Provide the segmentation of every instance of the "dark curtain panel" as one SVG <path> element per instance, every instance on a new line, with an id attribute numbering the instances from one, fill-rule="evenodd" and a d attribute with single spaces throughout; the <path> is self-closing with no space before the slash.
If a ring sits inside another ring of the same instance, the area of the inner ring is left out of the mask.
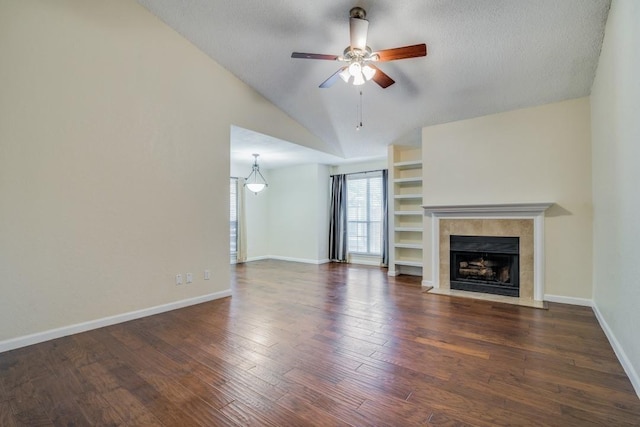
<path id="1" fill-rule="evenodd" d="M 382 266 L 388 266 L 389 260 L 389 241 L 388 236 L 389 232 L 388 221 L 388 170 L 384 169 L 386 170 L 382 170 L 382 201 L 383 205 L 382 220 L 382 258 L 381 262 Z"/>
<path id="2" fill-rule="evenodd" d="M 329 258 L 331 261 L 346 262 L 347 258 L 347 183 L 346 174 L 332 176 L 332 184 L 330 211 L 329 238 Z"/>

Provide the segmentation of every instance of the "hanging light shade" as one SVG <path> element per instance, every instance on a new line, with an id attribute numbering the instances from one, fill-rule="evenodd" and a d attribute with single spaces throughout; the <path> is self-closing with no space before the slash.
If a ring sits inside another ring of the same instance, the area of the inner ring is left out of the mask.
<path id="1" fill-rule="evenodd" d="M 252 170 L 249 176 L 245 180 L 245 186 L 248 190 L 257 194 L 266 188 L 268 185 L 265 179 L 259 170 L 259 166 L 257 160 L 260 154 L 252 154 L 254 157 L 254 163 L 252 166 Z"/>
<path id="2" fill-rule="evenodd" d="M 339 74 L 340 78 L 346 83 L 348 83 L 351 76 L 350 72 L 348 67 L 344 67 L 344 68 Z"/>
<path id="3" fill-rule="evenodd" d="M 376 69 L 368 65 L 364 65 L 362 68 L 362 73 L 367 81 L 372 79 L 371 78 L 375 75 L 376 72 Z"/>
<path id="4" fill-rule="evenodd" d="M 353 78 L 353 85 L 361 85 L 365 83 L 365 79 L 362 72 L 362 66 L 360 62 L 358 61 L 354 61 L 349 65 L 348 70 L 349 74 L 354 77 Z"/>

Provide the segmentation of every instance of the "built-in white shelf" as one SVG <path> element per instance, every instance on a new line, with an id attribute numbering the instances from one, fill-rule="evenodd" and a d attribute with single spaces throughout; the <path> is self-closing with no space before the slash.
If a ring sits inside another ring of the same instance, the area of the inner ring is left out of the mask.
<path id="1" fill-rule="evenodd" d="M 397 169 L 402 170 L 411 169 L 415 169 L 422 168 L 422 161 L 420 160 L 412 160 L 408 161 L 396 162 L 392 165 Z"/>
<path id="2" fill-rule="evenodd" d="M 394 214 L 397 215 L 416 215 L 421 216 L 423 215 L 423 211 L 410 211 L 406 210 L 408 211 L 395 211 Z"/>
<path id="3" fill-rule="evenodd" d="M 422 199 L 422 194 L 401 194 L 393 196 L 396 199 L 400 199 L 409 200 Z"/>
<path id="4" fill-rule="evenodd" d="M 417 249 L 421 249 L 423 248 L 422 244 L 412 243 L 395 243 L 394 247 L 398 248 Z"/>
<path id="5" fill-rule="evenodd" d="M 409 177 L 405 178 L 398 178 L 393 180 L 394 183 L 402 184 L 403 183 L 422 183 L 422 177 Z"/>
<path id="6" fill-rule="evenodd" d="M 404 260 L 400 259 L 396 259 L 395 262 L 396 265 L 406 266 L 417 267 L 422 267 L 423 265 L 423 263 L 418 261 Z"/>
<path id="7" fill-rule="evenodd" d="M 394 231 L 399 232 L 422 232 L 424 228 L 420 227 L 412 227 L 398 226 L 396 227 L 395 227 Z"/>
<path id="8" fill-rule="evenodd" d="M 394 276 L 401 274 L 407 274 L 421 276 L 423 264 L 423 220 L 424 216 L 422 188 L 423 184 L 422 171 L 423 166 L 421 148 L 416 146 L 395 146 L 391 145 L 389 151 L 389 195 L 390 209 L 393 213 L 389 218 L 390 222 L 389 245 L 389 275 Z"/>

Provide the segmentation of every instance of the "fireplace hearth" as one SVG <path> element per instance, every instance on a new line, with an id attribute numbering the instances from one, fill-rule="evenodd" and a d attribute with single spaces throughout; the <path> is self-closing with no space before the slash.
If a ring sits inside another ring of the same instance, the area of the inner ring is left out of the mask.
<path id="1" fill-rule="evenodd" d="M 519 237 L 474 236 L 450 235 L 450 285 L 451 289 L 519 297 Z"/>

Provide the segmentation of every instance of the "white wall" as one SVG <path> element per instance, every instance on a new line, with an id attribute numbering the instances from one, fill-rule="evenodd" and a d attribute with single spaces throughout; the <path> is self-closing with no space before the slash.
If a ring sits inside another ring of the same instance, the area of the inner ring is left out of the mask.
<path id="1" fill-rule="evenodd" d="M 636 328 L 640 323 L 640 225 L 638 218 L 640 213 L 640 166 L 640 57 L 640 2 L 633 0 L 614 0 L 610 9 L 603 46 L 591 97 L 591 115 L 593 146 L 594 254 L 594 301 L 597 313 L 636 390 L 640 396 L 640 335 Z"/>
<path id="2" fill-rule="evenodd" d="M 316 216 L 318 235 L 317 254 L 316 256 L 319 262 L 328 262 L 329 246 L 329 236 L 330 194 L 330 176 L 329 167 L 325 165 L 317 165 L 317 191 L 315 204 L 318 207 Z"/>
<path id="3" fill-rule="evenodd" d="M 269 238 L 270 256 L 275 258 L 305 262 L 317 263 L 326 262 L 328 254 L 326 241 L 328 234 L 326 222 L 329 197 L 328 176 L 328 167 L 323 165 L 309 164 L 274 169 L 270 170 L 269 195 Z"/>
<path id="4" fill-rule="evenodd" d="M 310 164 L 266 170 L 261 170 L 269 184 L 269 188 L 257 195 L 246 192 L 247 235 L 248 261 L 270 257 L 311 263 L 322 263 L 327 261 L 328 255 L 330 173 L 352 173 L 386 168 L 386 159 L 333 166 Z M 231 163 L 231 176 L 243 176 L 248 174 L 249 169 L 243 165 Z M 379 260 L 374 263 L 379 265 Z"/>
<path id="5" fill-rule="evenodd" d="M 229 137 L 231 123 L 317 149 L 332 150 L 133 1 L 65 0 L 52 1 L 4 0 L 0 4 L 0 179 L 0 346 L 26 335 L 188 299 L 216 294 L 229 289 L 228 220 Z M 175 273 L 194 272 L 195 283 L 176 287 Z M 213 280 L 202 280 L 204 268 L 213 270 Z"/>
<path id="6" fill-rule="evenodd" d="M 592 297 L 592 277 L 590 263 L 592 256 L 591 155 L 590 136 L 590 107 L 588 98 L 573 100 L 423 128 L 423 201 L 425 205 L 513 203 L 520 202 L 555 202 L 554 206 L 547 211 L 545 222 L 545 294 L 588 299 Z M 431 281 L 431 220 L 425 217 L 425 257 L 424 278 Z"/>
<path id="7" fill-rule="evenodd" d="M 388 168 L 387 157 L 379 159 L 361 162 L 357 162 L 331 166 L 330 171 L 331 175 L 340 174 L 348 174 L 387 169 Z"/>
<path id="8" fill-rule="evenodd" d="M 247 228 L 248 261 L 267 258 L 273 258 L 312 263 L 322 263 L 327 261 L 328 253 L 329 189 L 329 166 L 316 164 L 302 165 L 272 169 L 260 169 L 269 185 L 267 189 L 257 195 L 248 191 L 245 191 Z M 248 175 L 249 170 L 241 165 L 231 163 L 232 176 L 241 176 Z"/>

